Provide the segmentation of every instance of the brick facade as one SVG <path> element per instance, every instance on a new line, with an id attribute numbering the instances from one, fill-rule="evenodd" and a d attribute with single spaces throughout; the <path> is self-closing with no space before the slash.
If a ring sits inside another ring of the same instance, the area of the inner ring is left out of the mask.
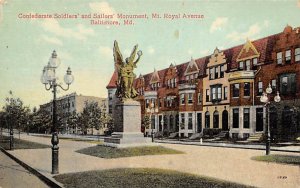
<path id="1" fill-rule="evenodd" d="M 141 102 L 142 117 L 150 115 L 146 110 L 150 103 L 154 103 L 158 111 L 153 114 L 151 118 L 155 128 L 153 132 L 161 132 L 166 135 L 172 132 L 178 132 L 183 136 L 187 137 L 197 132 L 201 132 L 205 129 L 222 129 L 229 132 L 231 136 L 244 138 L 259 132 L 265 132 L 265 110 L 259 99 L 270 83 L 274 92 L 269 96 L 272 101 L 278 90 L 281 97 L 281 102 L 277 104 L 271 101 L 270 110 L 270 117 L 272 137 L 282 139 L 292 139 L 300 135 L 299 119 L 300 79 L 300 29 L 286 26 L 283 32 L 254 41 L 247 40 L 244 44 L 223 50 L 213 50 L 212 55 L 196 59 L 192 59 L 188 62 L 178 65 L 171 64 L 169 68 L 138 76 L 134 83 L 139 95 L 136 99 Z M 114 84 L 108 84 L 108 90 L 112 91 Z M 150 133 L 151 129 L 146 129 L 146 133 Z M 290 118 L 289 124 L 285 123 Z"/>

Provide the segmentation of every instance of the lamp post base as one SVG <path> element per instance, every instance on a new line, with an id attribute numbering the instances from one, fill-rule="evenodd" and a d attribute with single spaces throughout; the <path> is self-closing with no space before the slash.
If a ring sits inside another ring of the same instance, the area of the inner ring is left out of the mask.
<path id="1" fill-rule="evenodd" d="M 52 148 L 52 170 L 51 174 L 58 174 L 59 172 L 58 166 L 60 165 L 58 165 L 59 161 L 58 155 L 59 153 L 59 147 L 57 145 L 53 145 Z"/>
<path id="2" fill-rule="evenodd" d="M 10 135 L 10 150 L 14 150 L 14 142 L 13 133 L 11 130 Z"/>
<path id="3" fill-rule="evenodd" d="M 271 141 L 270 137 L 268 137 L 266 143 L 266 155 L 269 155 L 270 153 L 270 147 Z"/>

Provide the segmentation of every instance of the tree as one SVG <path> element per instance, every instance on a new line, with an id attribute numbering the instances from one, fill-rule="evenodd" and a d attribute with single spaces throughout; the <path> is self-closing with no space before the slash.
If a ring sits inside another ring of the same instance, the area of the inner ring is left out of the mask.
<path id="1" fill-rule="evenodd" d="M 90 128 L 92 129 L 92 135 L 93 133 L 93 128 L 99 129 L 102 128 L 101 119 L 101 109 L 98 104 L 98 102 L 90 102 L 86 101 L 85 104 L 85 105 L 81 114 L 79 114 L 77 121 L 79 126 L 82 130 L 85 135 L 87 133 L 87 129 Z"/>
<path id="2" fill-rule="evenodd" d="M 145 135 L 145 130 L 150 128 L 151 123 L 150 118 L 149 116 L 145 115 L 142 120 L 142 128 L 141 126 L 142 132 L 144 132 Z"/>
<path id="3" fill-rule="evenodd" d="M 39 110 L 34 113 L 33 112 L 32 119 L 32 124 L 30 126 L 30 132 L 36 132 L 41 133 L 50 132 L 52 125 L 52 119 L 50 113 L 44 109 L 39 109 Z"/>
<path id="4" fill-rule="evenodd" d="M 4 115 L 6 119 L 6 120 L 11 128 L 17 128 L 19 131 L 20 133 L 21 129 L 24 129 L 26 124 L 29 119 L 30 110 L 28 106 L 24 106 L 24 105 L 23 101 L 19 98 L 14 97 L 13 92 L 11 91 L 9 91 L 9 97 L 7 97 L 5 101 L 6 101 L 5 106 L 3 106 Z"/>
<path id="5" fill-rule="evenodd" d="M 107 130 L 105 132 L 106 135 L 110 135 L 114 130 L 114 126 L 112 116 L 105 112 L 102 112 L 101 115 L 100 122 L 101 128 L 105 128 L 106 126 Z"/>

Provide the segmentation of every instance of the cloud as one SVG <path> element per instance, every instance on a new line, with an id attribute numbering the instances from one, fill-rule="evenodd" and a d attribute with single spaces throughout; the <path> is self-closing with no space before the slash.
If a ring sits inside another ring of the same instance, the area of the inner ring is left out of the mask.
<path id="1" fill-rule="evenodd" d="M 269 27 L 270 21 L 268 20 L 264 20 L 264 27 Z"/>
<path id="2" fill-rule="evenodd" d="M 113 7 L 111 7 L 109 3 L 104 1 L 105 2 L 95 2 L 89 3 L 89 6 L 92 12 L 97 13 L 102 13 L 108 15 L 114 15 L 114 19 L 112 20 L 118 20 L 116 16 L 117 13 Z"/>
<path id="3" fill-rule="evenodd" d="M 226 17 L 218 17 L 212 24 L 210 28 L 210 33 L 212 33 L 217 30 L 220 30 L 227 25 L 228 21 L 228 18 Z"/>
<path id="4" fill-rule="evenodd" d="M 50 37 L 46 35 L 41 35 L 40 39 L 48 43 L 57 45 L 62 46 L 63 45 L 62 41 L 55 37 Z"/>
<path id="5" fill-rule="evenodd" d="M 112 58 L 113 56 L 113 50 L 109 47 L 104 46 L 100 46 L 99 49 L 100 54 L 104 57 L 107 58 Z"/>
<path id="6" fill-rule="evenodd" d="M 201 52 L 200 50 L 200 54 L 204 56 L 207 55 L 209 55 L 209 50 L 202 50 Z"/>
<path id="7" fill-rule="evenodd" d="M 226 38 L 227 38 L 236 42 L 239 41 L 246 40 L 248 38 L 253 38 L 259 34 L 261 30 L 261 27 L 257 24 L 253 24 L 255 25 L 250 26 L 248 30 L 248 31 L 240 33 L 235 31 L 227 35 Z"/>
<path id="8" fill-rule="evenodd" d="M 94 35 L 95 33 L 93 29 L 87 28 L 84 25 L 80 24 L 79 24 L 75 27 L 71 29 L 72 28 L 66 28 L 62 27 L 56 19 L 45 19 L 41 24 L 42 28 L 46 31 L 50 32 L 56 35 L 56 36 L 68 38 L 73 38 L 79 40 L 86 40 L 87 37 L 90 36 Z"/>
<path id="9" fill-rule="evenodd" d="M 150 45 L 147 49 L 147 52 L 152 55 L 153 54 L 155 53 L 155 49 L 151 46 Z"/>

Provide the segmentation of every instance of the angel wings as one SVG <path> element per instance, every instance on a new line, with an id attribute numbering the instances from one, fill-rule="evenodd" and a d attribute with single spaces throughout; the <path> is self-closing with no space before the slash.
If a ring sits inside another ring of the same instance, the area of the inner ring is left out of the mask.
<path id="1" fill-rule="evenodd" d="M 122 55 L 119 48 L 118 43 L 117 41 L 114 41 L 114 47 L 113 52 L 115 64 L 115 68 L 118 73 L 117 89 L 116 93 L 117 97 L 121 99 L 126 98 L 135 98 L 137 95 L 137 93 L 133 87 L 133 83 L 134 79 L 136 76 L 133 72 L 134 68 L 136 68 L 136 64 L 137 64 L 142 54 L 142 50 L 137 52 L 138 45 L 135 45 L 131 53 L 130 57 L 126 58 L 124 63 L 124 61 Z M 136 53 L 139 57 L 135 60 Z"/>

